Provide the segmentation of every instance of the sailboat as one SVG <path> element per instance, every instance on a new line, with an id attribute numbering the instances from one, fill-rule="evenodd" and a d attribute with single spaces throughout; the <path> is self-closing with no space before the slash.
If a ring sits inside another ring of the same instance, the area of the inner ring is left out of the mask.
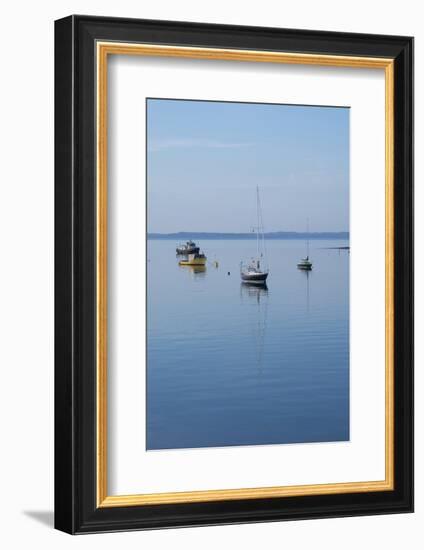
<path id="1" fill-rule="evenodd" d="M 262 264 L 266 265 L 265 250 L 265 240 L 262 216 L 258 185 L 257 187 L 257 227 L 255 228 L 257 236 L 257 253 L 256 257 L 252 258 L 249 264 L 246 265 L 241 262 L 240 267 L 240 273 L 242 282 L 250 284 L 261 285 L 266 285 L 266 281 L 269 272 L 267 268 L 262 266 Z"/>
<path id="2" fill-rule="evenodd" d="M 312 270 L 312 265 L 313 265 L 309 258 L 309 218 L 307 221 L 307 233 L 306 250 L 307 254 L 305 258 L 301 259 L 299 263 L 297 265 L 298 269 L 308 271 Z"/>

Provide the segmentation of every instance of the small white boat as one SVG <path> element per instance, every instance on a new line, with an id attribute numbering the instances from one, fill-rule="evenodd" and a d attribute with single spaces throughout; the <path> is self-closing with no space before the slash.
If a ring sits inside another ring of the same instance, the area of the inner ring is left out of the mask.
<path id="1" fill-rule="evenodd" d="M 303 258 L 297 265 L 298 269 L 304 270 L 308 270 L 308 271 L 312 270 L 312 263 L 309 259 L 309 256 L 306 256 L 306 258 Z"/>
<path id="2" fill-rule="evenodd" d="M 309 218 L 307 221 L 307 233 L 306 250 L 307 254 L 305 258 L 301 259 L 299 263 L 297 264 L 297 268 L 301 270 L 308 271 L 312 270 L 313 265 L 309 258 Z"/>

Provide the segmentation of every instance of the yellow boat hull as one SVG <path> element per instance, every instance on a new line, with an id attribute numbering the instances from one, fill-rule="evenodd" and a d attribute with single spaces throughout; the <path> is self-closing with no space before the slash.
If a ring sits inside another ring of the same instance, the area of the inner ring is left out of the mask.
<path id="1" fill-rule="evenodd" d="M 205 266 L 206 264 L 206 258 L 194 258 L 196 259 L 188 260 L 180 260 L 179 263 L 180 266 Z"/>

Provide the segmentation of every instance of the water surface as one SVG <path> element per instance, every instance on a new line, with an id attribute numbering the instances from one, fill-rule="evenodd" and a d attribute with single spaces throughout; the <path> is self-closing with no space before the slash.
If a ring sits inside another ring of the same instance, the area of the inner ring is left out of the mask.
<path id="1" fill-rule="evenodd" d="M 269 240 L 266 245 L 270 272 L 266 289 L 244 285 L 240 282 L 239 262 L 250 258 L 255 252 L 255 242 L 248 240 L 206 240 L 199 243 L 209 259 L 204 272 L 178 266 L 174 242 L 170 240 L 149 240 L 147 271 L 147 449 L 187 448 L 338 441 L 349 440 L 349 252 L 329 248 L 349 245 L 347 241 L 311 241 L 310 255 L 314 267 L 311 272 L 300 272 L 295 265 L 305 254 L 305 243 L 298 240 Z M 211 264 L 218 260 L 218 269 Z"/>

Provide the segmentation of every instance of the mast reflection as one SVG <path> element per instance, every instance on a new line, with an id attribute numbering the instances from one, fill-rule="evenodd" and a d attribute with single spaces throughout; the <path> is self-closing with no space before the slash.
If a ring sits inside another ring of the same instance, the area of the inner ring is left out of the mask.
<path id="1" fill-rule="evenodd" d="M 251 340 L 255 353 L 255 362 L 259 375 L 263 369 L 265 340 L 267 325 L 269 294 L 267 285 L 256 285 L 243 282 L 240 286 L 240 292 L 241 302 L 252 304 L 255 307 L 247 311 L 249 319 L 248 323 Z"/>
<path id="2" fill-rule="evenodd" d="M 306 310 L 309 314 L 310 306 L 310 283 L 309 279 L 312 275 L 312 271 L 310 270 L 299 270 L 303 275 L 306 279 Z"/>

